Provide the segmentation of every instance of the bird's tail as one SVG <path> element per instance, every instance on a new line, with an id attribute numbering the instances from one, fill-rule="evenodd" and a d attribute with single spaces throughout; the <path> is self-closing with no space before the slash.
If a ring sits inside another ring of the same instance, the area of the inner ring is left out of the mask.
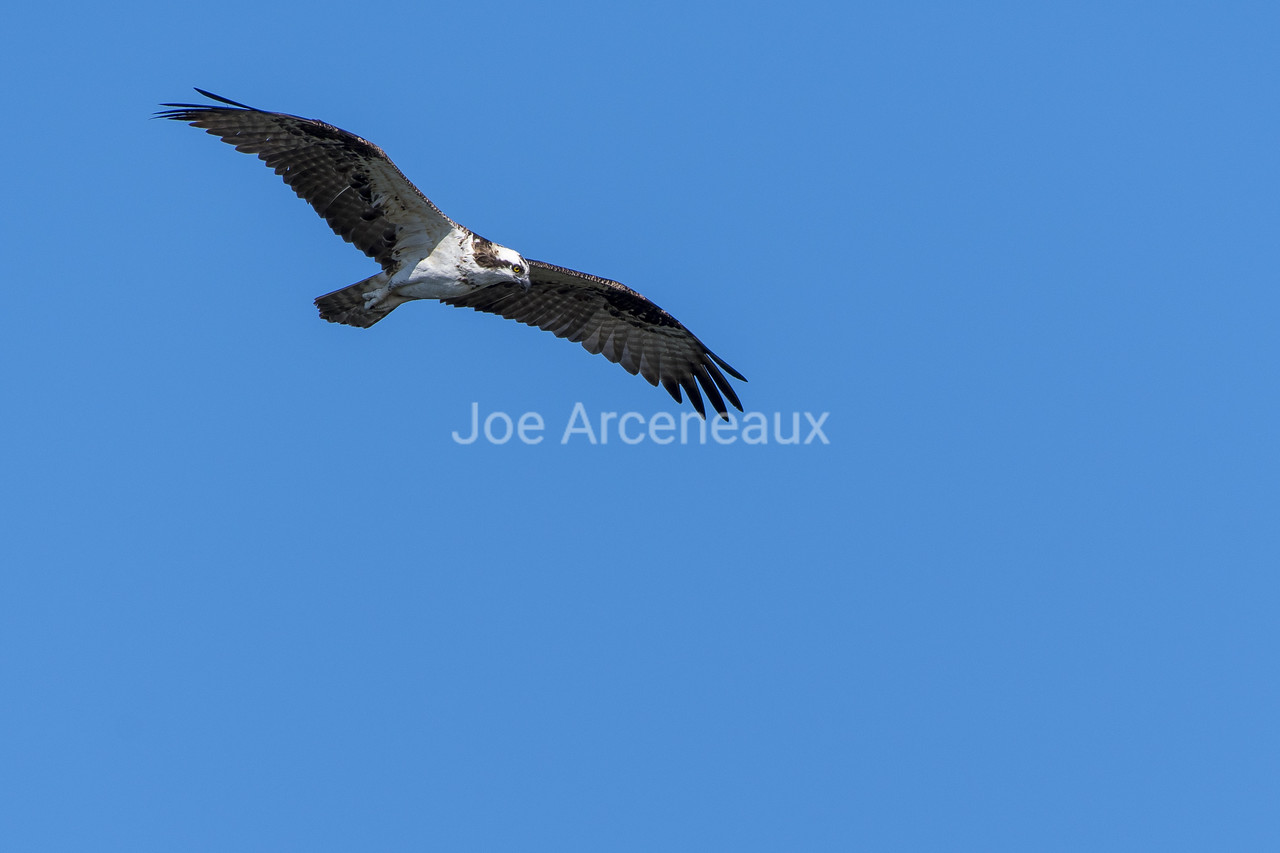
<path id="1" fill-rule="evenodd" d="M 327 321 L 365 328 L 370 327 L 382 319 L 406 300 L 396 297 L 386 290 L 387 275 L 380 273 L 365 280 L 317 298 L 315 302 L 321 317 Z"/>

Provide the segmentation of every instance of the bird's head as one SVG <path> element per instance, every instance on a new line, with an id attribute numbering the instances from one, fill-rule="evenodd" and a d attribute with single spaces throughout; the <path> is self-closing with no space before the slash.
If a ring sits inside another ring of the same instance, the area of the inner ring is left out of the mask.
<path id="1" fill-rule="evenodd" d="M 478 236 L 473 236 L 473 252 L 478 274 L 476 283 L 482 285 L 501 283 L 516 283 L 527 289 L 530 285 L 530 265 L 518 252 Z"/>

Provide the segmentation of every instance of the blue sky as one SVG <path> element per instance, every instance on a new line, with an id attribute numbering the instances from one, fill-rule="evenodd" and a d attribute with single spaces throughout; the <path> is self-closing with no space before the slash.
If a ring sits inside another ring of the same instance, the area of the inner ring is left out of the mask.
<path id="1" fill-rule="evenodd" d="M 889 850 L 1274 849 L 1280 791 L 1278 364 L 1278 14 L 1272 4 L 800 3 L 785 4 L 379 5 L 260 3 L 25 6 L 5 26 L 6 308 L 0 459 L 0 834 L 12 850 Z M 621 280 L 656 300 L 751 380 L 738 388 L 748 412 L 823 417 L 824 444 L 559 440 L 575 405 L 647 424 L 683 409 L 639 379 L 542 331 L 429 303 L 410 304 L 368 332 L 322 323 L 310 300 L 375 272 L 257 162 L 188 127 L 147 119 L 160 102 L 193 100 L 195 85 L 259 106 L 324 119 L 375 141 L 451 217 L 529 256 Z M 545 441 L 457 444 L 475 403 L 480 412 L 543 418 Z"/>

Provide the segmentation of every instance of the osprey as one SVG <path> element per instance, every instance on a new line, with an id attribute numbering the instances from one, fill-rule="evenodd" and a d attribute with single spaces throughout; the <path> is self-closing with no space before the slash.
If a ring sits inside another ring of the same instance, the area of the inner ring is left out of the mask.
<path id="1" fill-rule="evenodd" d="M 741 412 L 740 400 L 720 369 L 741 381 L 744 377 L 711 351 L 679 321 L 640 294 L 615 281 L 522 257 L 518 252 L 492 242 L 451 220 L 409 181 L 379 147 L 349 132 L 316 120 L 258 110 L 196 88 L 199 93 L 221 105 L 170 103 L 155 116 L 189 123 L 264 161 L 342 237 L 382 265 L 378 274 L 314 300 L 323 319 L 367 329 L 404 302 L 431 298 L 447 304 L 492 313 L 552 332 L 643 376 L 653 386 L 660 384 L 680 403 L 682 389 L 701 416 L 706 416 L 699 385 L 720 417 L 728 420 L 725 398 Z"/>

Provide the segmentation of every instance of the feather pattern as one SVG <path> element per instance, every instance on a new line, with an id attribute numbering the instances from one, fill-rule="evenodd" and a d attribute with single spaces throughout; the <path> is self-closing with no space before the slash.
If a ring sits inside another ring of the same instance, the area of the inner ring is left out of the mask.
<path id="1" fill-rule="evenodd" d="M 530 261 L 530 288 L 512 284 L 491 285 L 463 296 L 441 300 L 447 304 L 495 314 L 552 332 L 557 336 L 581 344 L 589 353 L 600 354 L 656 386 L 660 384 L 680 403 L 682 387 L 696 409 L 706 416 L 699 385 L 716 412 L 727 418 L 725 399 L 741 412 L 741 402 L 723 372 L 745 382 L 745 378 L 709 349 L 681 323 L 650 300 L 618 282 L 539 261 Z"/>
<path id="2" fill-rule="evenodd" d="M 281 113 L 264 112 L 198 89 L 200 93 L 224 105 L 220 106 L 189 104 L 167 104 L 157 117 L 186 122 L 207 132 L 234 146 L 238 151 L 257 155 L 328 222 L 333 231 L 389 270 L 404 256 L 418 252 L 425 255 L 457 226 L 434 205 L 400 171 L 379 147 L 351 133 L 322 122 Z"/>

